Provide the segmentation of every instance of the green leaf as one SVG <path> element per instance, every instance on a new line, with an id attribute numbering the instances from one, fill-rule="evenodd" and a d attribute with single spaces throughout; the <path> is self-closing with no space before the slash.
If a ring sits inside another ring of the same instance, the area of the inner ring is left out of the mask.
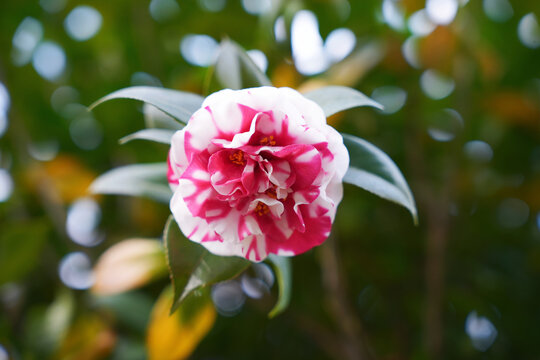
<path id="1" fill-rule="evenodd" d="M 283 312 L 288 306 L 290 302 L 292 283 L 292 272 L 290 263 L 290 259 L 287 257 L 283 257 L 272 254 L 270 254 L 268 258 L 272 264 L 277 277 L 279 289 L 279 293 L 278 300 L 276 304 L 269 314 L 269 318 L 273 318 Z"/>
<path id="2" fill-rule="evenodd" d="M 139 196 L 147 197 L 164 203 L 168 203 L 172 194 L 167 182 L 166 174 L 167 174 L 167 163 L 151 163 L 147 164 L 137 164 L 120 167 L 111 170 L 98 177 L 90 186 L 90 192 L 98 194 L 109 194 Z"/>
<path id="3" fill-rule="evenodd" d="M 383 106 L 368 97 L 359 91 L 348 87 L 340 86 L 327 86 L 304 94 L 305 97 L 317 103 L 323 110 L 327 117 L 339 112 L 355 107 L 368 106 L 374 107 L 382 110 Z"/>
<path id="4" fill-rule="evenodd" d="M 182 122 L 186 123 L 194 112 L 200 108 L 204 99 L 200 96 L 196 94 L 176 90 L 145 86 L 135 86 L 118 90 L 102 98 L 90 105 L 89 109 L 91 110 L 102 103 L 114 99 L 122 98 L 139 100 L 152 105 L 169 115 Z"/>
<path id="5" fill-rule="evenodd" d="M 191 275 L 187 284 L 183 291 L 182 295 L 177 299 L 177 303 L 181 303 L 184 299 L 194 291 L 200 288 L 235 278 L 250 266 L 251 263 L 247 260 L 243 258 L 231 256 L 216 256 L 207 251 L 205 251 L 195 269 Z"/>
<path id="6" fill-rule="evenodd" d="M 156 142 L 164 144 L 170 144 L 172 136 L 174 135 L 175 131 L 171 130 L 163 129 L 143 129 L 131 134 L 124 137 L 119 140 L 119 144 L 124 144 L 128 142 L 136 139 L 147 140 Z"/>
<path id="7" fill-rule="evenodd" d="M 54 299 L 51 303 L 45 306 L 31 306 L 25 311 L 23 333 L 21 337 L 25 350 L 31 349 L 31 353 L 35 354 L 34 358 L 51 359 L 53 353 L 57 352 L 61 344 L 65 342 L 66 336 L 69 336 L 70 326 L 73 320 L 75 314 L 76 302 L 73 292 L 65 288 L 61 288 L 56 291 Z"/>
<path id="8" fill-rule="evenodd" d="M 268 78 L 251 59 L 247 53 L 237 44 L 230 40 L 223 40 L 220 45 L 218 56 L 215 67 L 215 75 L 224 87 L 235 90 L 252 87 L 265 86 L 271 86 L 271 82 Z"/>
<path id="9" fill-rule="evenodd" d="M 394 202 L 403 206 L 409 210 L 412 215 L 415 224 L 418 224 L 417 211 L 414 199 L 407 183 L 400 170 L 388 155 L 372 144 L 364 140 L 354 136 L 343 133 L 344 143 L 348 150 L 350 155 L 350 166 L 342 181 L 355 185 L 383 198 Z"/>
<path id="10" fill-rule="evenodd" d="M 152 128 L 174 130 L 172 131 L 180 130 L 184 127 L 184 123 L 179 122 L 174 118 L 168 115 L 154 106 L 144 102 L 143 107 L 143 112 L 145 124 L 145 128 Z"/>
<path id="11" fill-rule="evenodd" d="M 173 283 L 175 295 L 171 313 L 175 311 L 190 294 L 199 289 L 216 283 L 234 278 L 244 271 L 251 264 L 248 260 L 238 257 L 231 257 L 217 256 L 210 253 L 201 246 L 185 238 L 182 234 L 171 215 L 166 225 L 164 233 L 164 242 L 171 279 Z"/>

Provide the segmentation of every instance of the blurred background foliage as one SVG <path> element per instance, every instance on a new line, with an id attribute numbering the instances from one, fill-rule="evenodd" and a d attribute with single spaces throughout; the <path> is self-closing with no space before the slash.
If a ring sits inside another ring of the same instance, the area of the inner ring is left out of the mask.
<path id="1" fill-rule="evenodd" d="M 168 359 L 190 357 L 194 359 L 354 358 L 385 359 L 537 359 L 540 315 L 540 55 L 539 1 L 533 0 L 326 0 L 300 1 L 256 0 L 93 0 L 0 1 L 0 359 Z M 118 165 L 165 160 L 167 146 L 139 141 L 120 146 L 116 140 L 145 126 L 141 103 L 124 101 L 107 104 L 88 114 L 86 106 L 111 91 L 132 85 L 161 86 L 203 94 L 214 91 L 211 68 L 219 41 L 230 37 L 244 47 L 276 85 L 307 90 L 330 84 L 353 86 L 386 106 L 385 111 L 358 108 L 331 117 L 333 126 L 371 141 L 392 156 L 407 178 L 418 203 L 421 224 L 415 228 L 406 210 L 347 185 L 331 240 L 323 246 L 293 259 L 293 290 L 291 307 L 272 321 L 266 317 L 276 298 L 274 275 L 267 265 L 259 264 L 236 280 L 211 288 L 213 304 L 199 303 L 168 318 L 170 296 L 158 241 L 134 239 L 98 258 L 113 245 L 127 238 L 160 238 L 169 211 L 167 206 L 139 198 L 90 196 L 86 188 L 98 174 Z"/>

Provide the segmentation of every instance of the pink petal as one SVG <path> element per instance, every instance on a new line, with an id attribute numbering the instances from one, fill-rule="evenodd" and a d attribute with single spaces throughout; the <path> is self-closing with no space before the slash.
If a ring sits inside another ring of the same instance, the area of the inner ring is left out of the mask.
<path id="1" fill-rule="evenodd" d="M 201 243 L 214 253 L 241 255 L 253 261 L 261 261 L 270 253 L 285 255 L 299 254 L 321 243 L 327 238 L 339 203 L 342 197 L 342 179 L 348 167 L 349 158 L 340 134 L 327 124 L 321 108 L 292 89 L 263 87 L 238 91 L 226 90 L 210 95 L 183 130 L 174 135 L 168 161 L 168 179 L 175 192 L 171 205 L 175 217 L 188 237 Z"/>
<path id="2" fill-rule="evenodd" d="M 175 167 L 171 166 L 171 155 L 169 151 L 169 155 L 167 157 L 167 163 L 168 167 L 167 172 L 167 179 L 172 188 L 175 189 L 178 184 L 179 177 L 175 171 L 176 165 Z"/>
<path id="3" fill-rule="evenodd" d="M 286 159 L 289 163 L 292 169 L 291 171 L 296 177 L 293 187 L 294 190 L 303 189 L 313 184 L 315 180 L 321 172 L 321 166 L 322 162 L 320 154 L 314 146 L 300 144 L 296 145 L 290 145 L 272 154 L 282 159 Z"/>
<path id="4" fill-rule="evenodd" d="M 310 204 L 300 205 L 298 210 L 301 212 L 305 226 L 303 233 L 295 229 L 291 236 L 284 241 L 278 237 L 267 237 L 267 245 L 269 252 L 283 255 L 290 254 L 297 255 L 323 243 L 326 240 L 330 233 L 332 222 L 331 216 L 329 216 L 330 210 L 321 203 L 314 202 Z M 266 234 L 269 228 L 261 227 Z"/>
<path id="5" fill-rule="evenodd" d="M 237 191 L 246 196 L 246 192 L 243 187 L 242 180 L 242 176 L 248 160 L 251 162 L 251 167 L 253 167 L 253 160 L 243 158 L 243 153 L 238 151 L 230 150 L 221 150 L 211 155 L 208 164 L 208 170 L 213 188 L 221 195 L 225 195 L 230 196 Z"/>

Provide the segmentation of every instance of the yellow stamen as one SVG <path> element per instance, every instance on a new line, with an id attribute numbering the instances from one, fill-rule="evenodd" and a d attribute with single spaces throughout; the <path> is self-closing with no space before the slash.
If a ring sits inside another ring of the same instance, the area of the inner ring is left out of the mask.
<path id="1" fill-rule="evenodd" d="M 269 207 L 265 204 L 261 202 L 258 202 L 256 208 L 255 207 L 255 212 L 260 216 L 262 216 L 268 213 L 269 211 Z"/>
<path id="2" fill-rule="evenodd" d="M 274 199 L 277 199 L 277 194 L 275 189 L 273 188 L 271 188 L 267 190 L 266 189 L 265 194 Z"/>
<path id="3" fill-rule="evenodd" d="M 275 136 L 271 135 L 268 137 L 264 137 L 264 138 L 260 140 L 260 145 L 264 145 L 275 146 L 276 144 L 276 140 L 275 142 L 274 137 Z"/>
<path id="4" fill-rule="evenodd" d="M 245 163 L 244 156 L 242 151 L 239 150 L 229 155 L 229 158 L 232 163 L 239 165 L 245 165 Z"/>

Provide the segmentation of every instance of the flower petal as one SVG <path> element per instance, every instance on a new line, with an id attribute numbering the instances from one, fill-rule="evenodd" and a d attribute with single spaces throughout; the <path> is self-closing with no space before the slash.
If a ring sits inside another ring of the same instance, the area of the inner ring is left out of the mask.
<path id="1" fill-rule="evenodd" d="M 201 109 L 194 113 L 187 126 L 173 136 L 170 154 L 168 180 L 176 192 L 170 205 L 178 222 L 187 222 L 181 228 L 187 236 L 207 247 L 210 251 L 218 254 L 241 255 L 252 261 L 261 261 L 269 254 L 292 255 L 304 252 L 320 244 L 328 237 L 342 194 L 342 179 L 348 167 L 349 157 L 340 134 L 328 125 L 321 108 L 294 90 L 285 88 L 263 87 L 236 91 L 224 90 L 211 95 L 205 100 Z"/>
<path id="2" fill-rule="evenodd" d="M 207 221 L 201 218 L 193 216 L 188 209 L 181 195 L 177 191 L 173 196 L 170 204 L 171 210 L 175 219 L 184 235 L 189 239 L 202 245 L 214 254 L 224 256 L 243 256 L 242 250 L 241 246 L 237 243 L 226 241 L 210 227 Z"/>

